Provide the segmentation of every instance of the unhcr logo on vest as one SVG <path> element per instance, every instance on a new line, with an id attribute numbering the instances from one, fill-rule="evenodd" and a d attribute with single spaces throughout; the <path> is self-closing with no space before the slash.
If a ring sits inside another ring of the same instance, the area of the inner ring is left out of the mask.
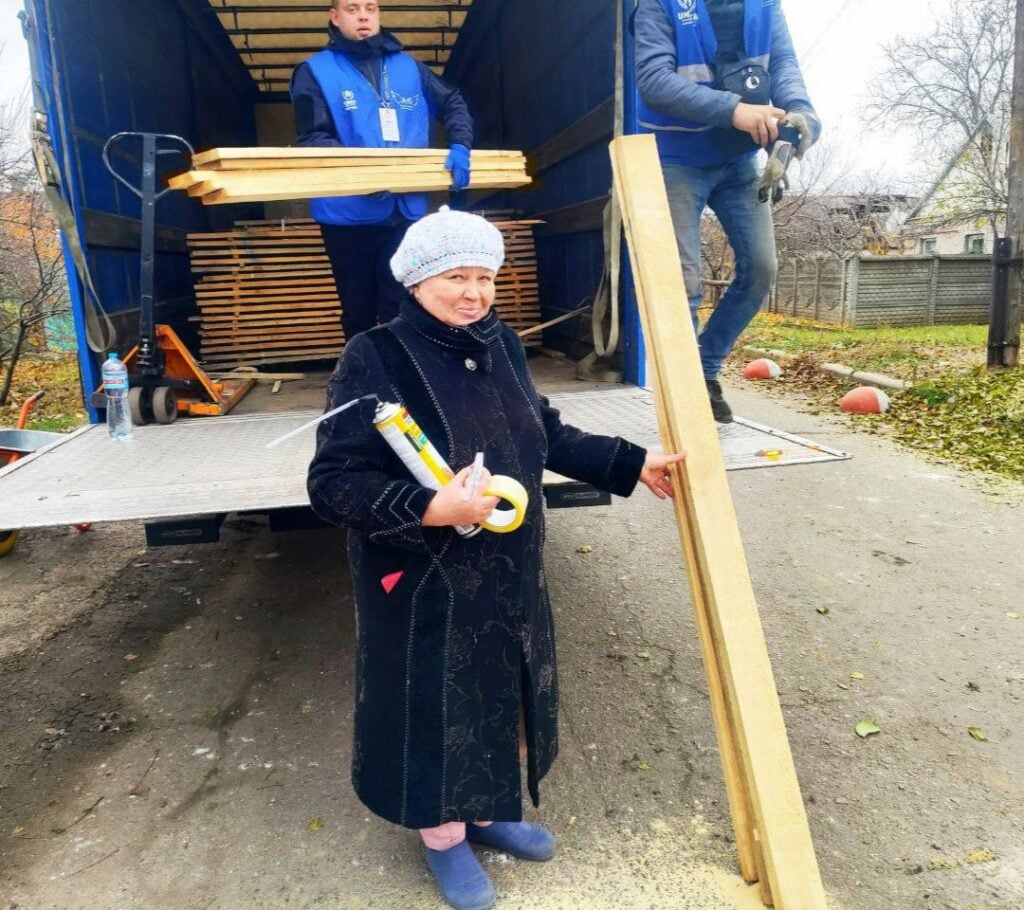
<path id="1" fill-rule="evenodd" d="M 400 109 L 407 111 L 413 111 L 419 106 L 421 95 L 415 95 L 407 97 L 402 96 L 395 92 L 391 92 L 391 97 Z"/>
<path id="2" fill-rule="evenodd" d="M 358 110 L 358 101 L 353 91 L 349 90 L 344 90 L 342 93 L 344 109 L 349 112 Z"/>
<path id="3" fill-rule="evenodd" d="M 678 14 L 678 18 L 683 26 L 695 25 L 698 19 L 697 6 L 697 0 L 677 0 L 679 6 L 681 10 Z"/>

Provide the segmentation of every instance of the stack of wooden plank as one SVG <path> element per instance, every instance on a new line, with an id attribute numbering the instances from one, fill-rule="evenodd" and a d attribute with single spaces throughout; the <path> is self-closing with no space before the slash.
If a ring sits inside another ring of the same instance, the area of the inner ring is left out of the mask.
<path id="1" fill-rule="evenodd" d="M 228 232 L 190 234 L 188 238 L 198 307 L 200 311 L 201 358 L 207 369 L 228 369 L 236 367 L 335 358 L 345 344 L 339 319 L 340 303 L 319 227 L 308 219 L 288 221 L 240 221 Z"/>
<path id="2" fill-rule="evenodd" d="M 433 149 L 291 148 L 223 148 L 200 153 L 193 157 L 193 170 L 169 180 L 170 188 L 185 191 L 205 204 L 225 204 L 373 194 L 379 192 L 427 192 L 448 190 L 452 176 L 444 167 L 447 151 Z M 472 154 L 472 189 L 496 189 L 522 187 L 530 183 L 524 154 L 513 151 L 475 150 Z"/>
<path id="3" fill-rule="evenodd" d="M 341 305 L 318 224 L 308 218 L 277 221 L 238 221 L 232 231 L 188 235 L 199 315 L 201 343 L 200 356 L 206 369 L 223 370 L 237 367 L 336 359 L 345 342 L 340 323 Z M 518 332 L 541 321 L 533 227 L 538 221 L 515 221 L 509 212 L 488 213 L 505 238 L 508 258 L 496 281 L 496 310 L 510 327 Z M 540 345 L 539 334 L 526 339 L 527 344 Z"/>
<path id="4" fill-rule="evenodd" d="M 506 260 L 495 281 L 496 294 L 495 307 L 502 320 L 515 331 L 520 331 L 538 324 L 541 320 L 538 273 L 533 227 L 541 222 L 533 220 L 514 220 L 509 212 L 490 212 L 485 214 L 501 231 L 506 245 Z M 538 334 L 526 337 L 523 342 L 528 345 L 540 346 L 542 337 Z"/>

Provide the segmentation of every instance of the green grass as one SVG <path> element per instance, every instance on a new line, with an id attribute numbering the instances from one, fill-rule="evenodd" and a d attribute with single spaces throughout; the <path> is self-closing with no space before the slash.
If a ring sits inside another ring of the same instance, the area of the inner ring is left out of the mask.
<path id="1" fill-rule="evenodd" d="M 65 433 L 79 428 L 84 422 L 81 416 L 73 414 L 65 414 L 34 420 L 28 421 L 28 429 L 48 432 Z"/>
<path id="2" fill-rule="evenodd" d="M 871 419 L 884 427 L 887 432 L 911 446 L 937 454 L 965 467 L 992 472 L 1018 480 L 1024 480 L 1024 369 L 990 372 L 983 368 L 954 371 L 919 384 L 908 392 L 894 397 L 890 412 Z"/>
<path id="3" fill-rule="evenodd" d="M 24 356 L 18 363 L 8 404 L 0 408 L 0 427 L 13 428 L 17 421 L 22 403 L 38 389 L 47 393 L 30 412 L 26 429 L 56 432 L 67 432 L 87 423 L 87 415 L 83 402 L 76 355 L 68 354 L 46 358 Z"/>
<path id="4" fill-rule="evenodd" d="M 837 362 L 855 369 L 881 372 L 912 381 L 939 374 L 949 368 L 966 368 L 984 362 L 988 331 L 986 326 L 966 325 L 895 328 L 857 329 L 784 321 L 774 316 L 761 315 L 755 320 L 741 339 L 741 343 L 760 348 L 778 349 L 794 355 L 807 354 L 822 362 Z"/>
<path id="5" fill-rule="evenodd" d="M 968 469 L 991 472 L 1024 482 L 1024 369 L 990 372 L 984 368 L 988 329 L 983 325 L 898 328 L 850 329 L 790 322 L 773 316 L 759 316 L 740 342 L 757 348 L 782 350 L 796 357 L 787 363 L 782 378 L 772 385 L 784 390 L 787 386 L 811 397 L 821 408 L 838 413 L 840 399 L 851 386 L 820 373 L 816 364 L 834 361 L 856 369 L 876 371 L 913 382 L 913 388 L 903 393 L 890 393 L 892 407 L 886 414 L 851 417 L 857 427 L 892 437 L 909 446 Z"/>

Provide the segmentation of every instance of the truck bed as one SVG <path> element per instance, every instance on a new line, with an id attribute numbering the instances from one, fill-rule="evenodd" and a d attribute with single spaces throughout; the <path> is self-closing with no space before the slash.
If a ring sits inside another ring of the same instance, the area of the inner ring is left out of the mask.
<path id="1" fill-rule="evenodd" d="M 269 451 L 266 444 L 322 414 L 329 371 L 312 371 L 300 379 L 283 382 L 279 393 L 274 395 L 272 383 L 260 382 L 227 417 L 183 419 L 173 424 L 136 427 L 132 441 L 117 444 L 109 438 L 105 425 L 94 425 L 75 432 L 0 471 L 0 529 L 27 529 L 101 522 L 178 520 L 187 517 L 309 508 L 305 475 L 314 450 L 315 434 L 312 430 Z M 572 389 L 593 390 L 597 386 L 576 381 L 569 363 L 538 358 L 531 362 L 536 381 L 545 394 Z M 566 481 L 551 474 L 544 479 L 548 485 Z"/>

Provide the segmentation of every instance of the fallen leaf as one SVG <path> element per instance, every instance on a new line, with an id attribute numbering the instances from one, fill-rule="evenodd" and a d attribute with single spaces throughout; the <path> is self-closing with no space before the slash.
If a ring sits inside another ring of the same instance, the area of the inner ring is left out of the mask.
<path id="1" fill-rule="evenodd" d="M 1007 618 L 1012 620 L 1016 620 L 1020 618 L 1020 614 L 1009 610 L 1006 614 Z"/>
<path id="2" fill-rule="evenodd" d="M 593 552 L 593 547 L 589 545 L 583 545 L 577 548 L 576 552 L 580 554 L 588 554 Z"/>
<path id="3" fill-rule="evenodd" d="M 830 610 L 827 606 L 822 606 L 815 609 L 821 615 L 829 615 Z"/>
<path id="4" fill-rule="evenodd" d="M 138 783 L 129 790 L 128 795 L 140 798 L 145 798 L 150 793 L 150 789 L 146 784 Z"/>
<path id="5" fill-rule="evenodd" d="M 860 681 L 865 679 L 864 674 L 858 672 L 850 673 L 850 679 Z"/>
<path id="6" fill-rule="evenodd" d="M 644 651 L 636 652 L 636 657 L 643 660 L 647 660 L 651 658 L 649 652 Z"/>
<path id="7" fill-rule="evenodd" d="M 307 823 L 306 827 L 311 832 L 315 832 L 321 830 L 325 825 L 324 819 L 321 817 L 312 817 Z"/>
<path id="8" fill-rule="evenodd" d="M 133 653 L 129 653 L 124 656 L 123 660 L 128 661 L 133 661 L 137 659 L 138 655 Z"/>
<path id="9" fill-rule="evenodd" d="M 959 866 L 959 862 L 957 860 L 945 857 L 939 857 L 929 861 L 929 868 L 933 870 L 944 870 L 953 869 Z"/>
<path id="10" fill-rule="evenodd" d="M 15 827 L 12 831 L 12 835 L 17 836 L 21 834 L 25 831 L 25 827 Z"/>
<path id="11" fill-rule="evenodd" d="M 979 848 L 967 854 L 964 861 L 968 864 L 978 864 L 990 862 L 995 859 L 994 855 L 987 849 L 983 848 Z"/>
<path id="12" fill-rule="evenodd" d="M 977 727 L 969 727 L 968 732 L 973 739 L 980 742 L 986 742 L 988 741 L 987 737 L 981 729 Z"/>
<path id="13" fill-rule="evenodd" d="M 880 727 L 874 721 L 868 720 L 861 720 L 854 728 L 857 735 L 862 738 L 866 738 L 870 736 L 881 732 Z"/>

